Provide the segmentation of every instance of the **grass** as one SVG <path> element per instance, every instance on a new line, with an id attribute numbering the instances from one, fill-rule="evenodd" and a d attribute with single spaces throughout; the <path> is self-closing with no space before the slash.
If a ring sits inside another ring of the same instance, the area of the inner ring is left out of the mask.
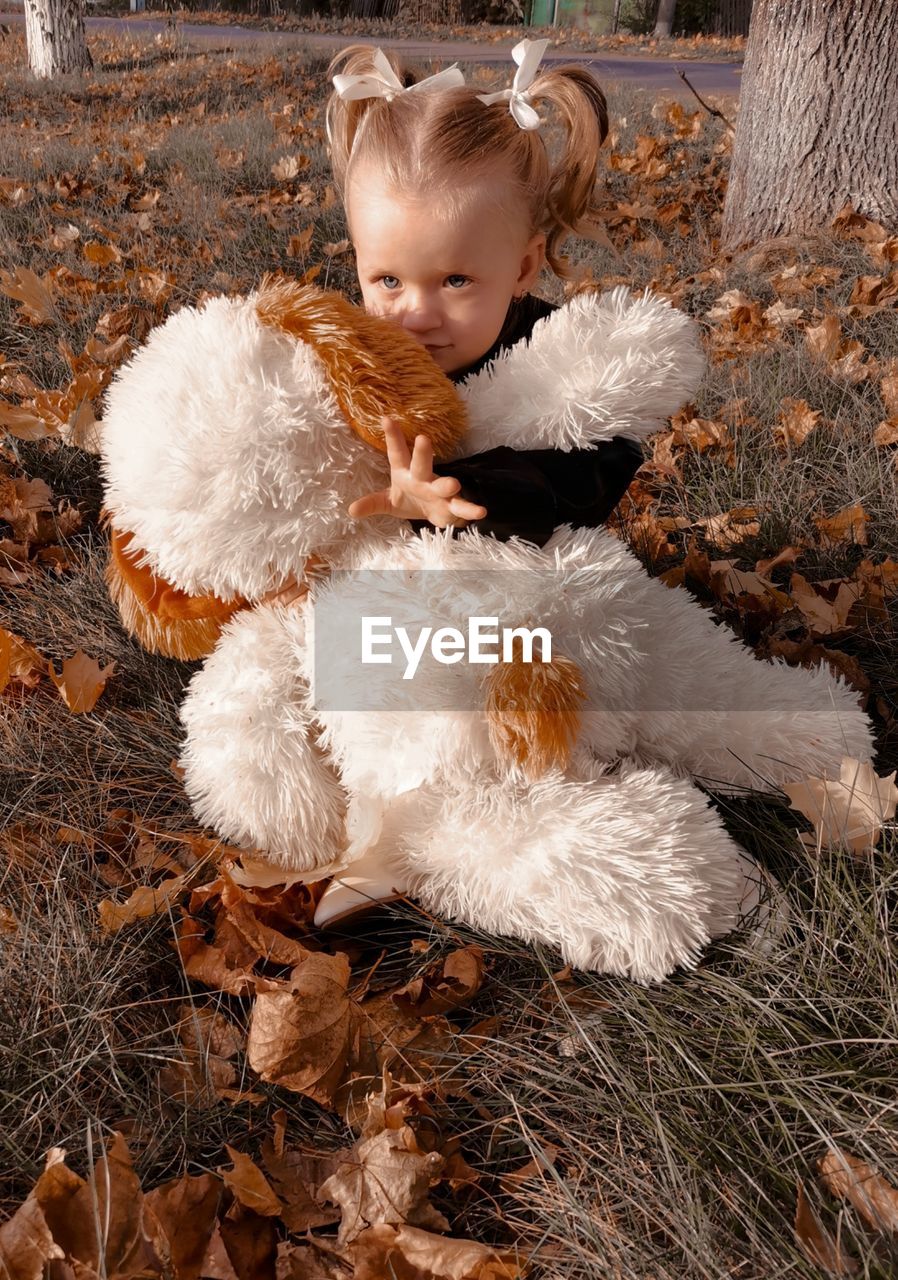
<path id="1" fill-rule="evenodd" d="M 877 1235 L 819 1184 L 815 1161 L 835 1144 L 896 1180 L 895 1049 L 898 1044 L 898 844 L 893 827 L 873 857 L 805 850 L 796 838 L 797 815 L 775 802 L 752 797 L 716 801 L 732 834 L 778 878 L 790 923 L 766 948 L 743 932 L 710 947 L 700 968 L 650 991 L 605 975 L 559 975 L 559 957 L 393 907 L 352 931 L 354 953 L 398 983 L 462 942 L 478 941 L 487 953 L 490 980 L 458 1021 L 462 1032 L 491 1018 L 489 1036 L 456 1043 L 469 1086 L 449 1099 L 438 1120 L 483 1177 L 476 1188 L 433 1196 L 460 1236 L 518 1244 L 541 1258 L 535 1273 L 556 1280 L 604 1276 L 630 1280 L 753 1280 L 820 1275 L 792 1234 L 798 1182 L 866 1277 L 886 1279 L 898 1265 L 894 1239 Z M 50 688 L 4 695 L 0 710 L 0 903 L 17 914 L 19 929 L 0 937 L 0 1205 L 10 1213 L 28 1193 L 50 1145 L 66 1146 L 77 1170 L 112 1126 L 127 1132 L 144 1186 L 225 1164 L 224 1144 L 253 1151 L 283 1106 L 291 1141 L 330 1151 L 347 1141 L 341 1120 L 301 1097 L 244 1077 L 266 1100 L 256 1106 L 170 1097 L 159 1074 L 182 1054 L 175 1028 L 188 1003 L 219 1005 L 245 1027 L 249 1004 L 190 987 L 171 947 L 171 920 L 164 914 L 109 939 L 97 928 L 97 901 L 140 877 L 132 815 L 177 831 L 192 821 L 171 763 L 179 748 L 178 705 L 193 666 L 151 658 L 122 633 L 102 583 L 101 485 L 94 457 L 56 442 L 6 442 L 5 460 L 81 506 L 85 524 L 67 543 L 76 570 L 59 576 L 39 567 L 25 585 L 0 589 L 0 622 L 58 661 L 80 647 L 118 669 L 94 712 L 70 717 Z M 0 174 L 22 181 L 24 203 L 0 194 L 0 267 L 59 273 L 60 321 L 36 328 L 20 322 L 16 303 L 0 294 L 0 353 L 47 389 L 68 379 L 60 337 L 78 354 L 103 316 L 128 307 L 124 329 L 135 336 L 205 290 L 248 290 L 266 269 L 301 271 L 321 263 L 318 282 L 357 296 L 350 257 L 322 252 L 345 234 L 339 206 L 323 207 L 327 177 L 319 112 L 325 59 L 302 54 L 208 53 L 97 41 L 95 74 L 50 86 L 31 83 L 13 36 L 0 82 Z M 871 433 L 885 414 L 876 381 L 847 386 L 809 358 L 800 330 L 712 365 L 694 409 L 711 419 L 736 395 L 756 421 L 738 430 L 735 467 L 706 452 L 684 456 L 682 485 L 658 486 L 659 509 L 696 518 L 754 502 L 770 509 L 761 536 L 729 553 L 746 566 L 810 531 L 810 517 L 861 500 L 870 516 L 868 548 L 811 546 L 801 570 L 813 579 L 849 572 L 859 555 L 898 555 L 896 472 L 891 451 L 872 448 Z M 766 306 L 777 298 L 768 269 L 718 256 L 716 238 L 728 149 L 720 121 L 704 121 L 696 137 L 678 141 L 634 89 L 610 87 L 615 155 L 632 155 L 638 136 L 657 135 L 674 161 L 661 182 L 609 167 L 607 208 L 693 189 L 686 235 L 649 218 L 611 230 L 612 246 L 573 241 L 571 256 L 598 280 L 671 289 L 714 339 L 707 312 L 723 290 L 739 288 Z M 872 270 L 857 243 L 827 237 L 795 248 L 789 261 L 837 265 L 842 277 L 796 303 L 804 308 L 846 305 L 855 278 Z M 894 612 L 842 642 L 861 661 L 877 696 L 896 702 Z M 769 433 L 784 397 L 805 398 L 831 424 L 784 463 Z M 898 355 L 895 309 L 843 322 L 882 363 Z M 104 269 L 87 264 L 80 246 L 86 239 L 115 242 L 123 262 Z M 294 152 L 310 158 L 295 180 L 275 183 L 270 166 Z M 879 773 L 894 766 L 896 743 L 881 724 Z M 303 257 L 287 257 L 290 238 L 310 224 L 315 232 Z M 69 247 L 51 247 L 54 227 L 77 224 L 82 236 Z M 128 196 L 160 192 L 144 227 Z M 558 301 L 563 286 L 547 279 L 541 292 Z M 534 1159 L 532 1176 L 510 1176 Z"/>

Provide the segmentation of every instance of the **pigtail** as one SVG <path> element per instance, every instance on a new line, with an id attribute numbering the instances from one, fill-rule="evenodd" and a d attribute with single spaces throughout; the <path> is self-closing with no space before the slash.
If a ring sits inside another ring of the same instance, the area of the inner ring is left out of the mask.
<path id="1" fill-rule="evenodd" d="M 533 83 L 529 93 L 534 101 L 547 101 L 556 108 L 566 136 L 566 144 L 551 172 L 546 203 L 547 226 L 546 263 L 555 274 L 564 279 L 572 276 L 567 257 L 559 253 L 560 245 L 568 234 L 588 234 L 590 224 L 599 214 L 595 199 L 595 188 L 600 165 L 600 152 L 609 130 L 607 103 L 604 93 L 596 80 L 587 70 L 575 64 L 550 69 Z"/>
<path id="2" fill-rule="evenodd" d="M 345 191 L 345 180 L 356 137 L 364 119 L 372 112 L 383 111 L 388 104 L 384 98 L 367 98 L 345 101 L 334 89 L 327 102 L 325 113 L 325 124 L 330 147 L 330 157 L 333 175 L 339 192 L 343 195 Z M 367 75 L 377 74 L 373 60 L 376 48 L 370 45 L 357 44 L 344 47 L 331 60 L 327 72 L 329 81 L 336 74 Z M 390 50 L 384 50 L 384 54 L 403 85 L 407 86 L 414 82 L 414 76 L 407 71 Z"/>

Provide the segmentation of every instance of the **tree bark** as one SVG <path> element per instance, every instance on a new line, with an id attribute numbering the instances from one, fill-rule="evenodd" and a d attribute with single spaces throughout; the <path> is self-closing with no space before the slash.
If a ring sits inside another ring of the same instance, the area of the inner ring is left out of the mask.
<path id="1" fill-rule="evenodd" d="M 49 78 L 62 74 L 92 69 L 93 63 L 86 41 L 81 0 L 25 0 L 26 38 L 30 70 L 38 77 Z"/>
<path id="2" fill-rule="evenodd" d="M 721 230 L 721 248 L 726 251 L 781 235 L 801 235 L 825 228 L 845 203 L 889 227 L 898 229 L 898 8 L 889 0 L 755 0 L 748 38 L 731 167 Z"/>
<path id="3" fill-rule="evenodd" d="M 670 37 L 676 8 L 677 0 L 660 0 L 659 8 L 657 14 L 655 27 L 653 33 L 653 38 Z"/>

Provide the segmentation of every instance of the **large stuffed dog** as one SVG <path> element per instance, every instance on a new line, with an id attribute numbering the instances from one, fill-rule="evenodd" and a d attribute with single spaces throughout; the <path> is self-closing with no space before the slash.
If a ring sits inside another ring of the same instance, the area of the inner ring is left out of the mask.
<path id="1" fill-rule="evenodd" d="M 617 435 L 645 439 L 694 392 L 704 367 L 693 321 L 650 293 L 580 293 L 539 323 L 531 335 L 456 389 L 408 334 L 320 290 L 268 276 L 249 298 L 216 298 L 171 316 L 119 372 L 107 392 L 102 444 L 112 547 L 108 581 L 127 626 L 151 647 L 187 658 L 207 655 L 183 702 L 185 784 L 197 815 L 228 840 L 254 848 L 277 864 L 312 875 L 375 852 L 390 859 L 423 906 L 490 930 L 555 945 L 571 964 L 651 982 L 696 962 L 705 943 L 735 926 L 753 865 L 733 842 L 694 777 L 713 789 L 771 789 L 809 773 L 836 778 L 842 754 L 871 759 L 871 730 L 852 690 L 824 666 L 813 671 L 760 661 L 684 592 L 651 579 L 627 547 L 607 531 L 561 526 L 544 547 L 442 529 L 417 535 L 403 521 L 350 519 L 345 510 L 352 499 L 389 483 L 380 415 L 398 415 L 409 440 L 424 431 L 443 460 L 503 445 L 520 448 L 582 448 Z M 421 634 L 463 635 L 475 615 L 518 630 L 500 661 L 425 660 L 415 672 L 382 672 L 360 660 L 359 630 L 372 615 Z M 306 576 L 307 595 L 288 606 L 260 602 L 287 578 Z M 552 652 L 524 654 L 523 631 L 542 628 Z"/>

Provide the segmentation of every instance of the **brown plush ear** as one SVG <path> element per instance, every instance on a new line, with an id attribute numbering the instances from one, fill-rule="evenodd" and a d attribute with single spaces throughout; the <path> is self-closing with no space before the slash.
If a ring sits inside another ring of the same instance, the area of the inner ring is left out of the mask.
<path id="1" fill-rule="evenodd" d="M 535 781 L 553 766 L 562 769 L 567 766 L 581 723 L 580 703 L 587 697 L 581 670 L 573 660 L 555 654 L 550 661 L 524 661 L 516 646 L 513 661 L 499 664 L 491 670 L 486 682 L 486 711 L 488 732 L 494 749 L 502 762 L 522 767 L 528 780 Z"/>
<path id="2" fill-rule="evenodd" d="M 451 382 L 419 343 L 397 325 L 382 318 L 368 315 L 337 293 L 298 283 L 289 277 L 266 273 L 259 286 L 256 308 L 261 323 L 278 328 L 311 345 L 324 364 L 333 393 L 349 425 L 358 436 L 384 453 L 386 448 L 380 421 L 385 414 L 396 416 L 410 446 L 418 432 L 429 437 L 436 457 L 449 457 L 453 445 L 464 437 L 467 427 L 466 408 Z"/>
<path id="3" fill-rule="evenodd" d="M 213 649 L 224 624 L 231 615 L 247 603 L 240 598 L 227 603 L 215 596 L 193 597 L 177 589 L 146 567 L 138 564 L 139 553 L 131 549 L 132 534 L 120 532 L 110 525 L 110 554 L 105 573 L 107 586 L 125 627 L 149 651 L 184 660 L 191 660 L 207 656 Z"/>

